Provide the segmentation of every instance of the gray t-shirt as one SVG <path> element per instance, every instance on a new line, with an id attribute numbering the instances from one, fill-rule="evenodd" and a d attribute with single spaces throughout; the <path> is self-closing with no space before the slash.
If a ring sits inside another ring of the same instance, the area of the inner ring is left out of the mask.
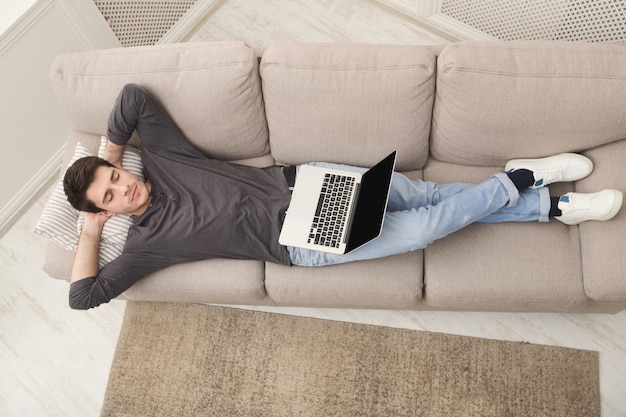
<path id="1" fill-rule="evenodd" d="M 80 309 L 87 309 L 109 301 L 150 273 L 178 263 L 217 258 L 258 260 L 290 265 L 288 251 L 277 242 L 282 221 L 290 200 L 287 183 L 279 167 L 257 168 L 223 162 L 207 157 L 189 142 L 162 106 L 144 90 L 135 85 L 126 85 L 118 98 L 109 118 L 107 135 L 112 142 L 119 145 L 126 144 L 135 129 L 142 143 L 142 157 L 145 173 L 152 186 L 152 201 L 145 213 L 134 218 L 122 255 L 99 271 L 98 275 L 74 282 L 70 287 L 70 307 Z"/>

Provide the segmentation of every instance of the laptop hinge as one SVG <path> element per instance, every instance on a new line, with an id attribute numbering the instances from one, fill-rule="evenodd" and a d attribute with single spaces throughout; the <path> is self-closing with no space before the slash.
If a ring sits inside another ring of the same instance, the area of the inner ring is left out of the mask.
<path id="1" fill-rule="evenodd" d="M 347 221 L 347 228 L 344 233 L 344 236 L 342 242 L 348 245 L 348 239 L 350 235 L 353 225 L 353 221 L 352 221 L 356 211 L 356 207 L 358 206 L 358 200 L 361 188 L 361 184 L 360 182 L 355 185 L 356 187 L 352 205 Z"/>

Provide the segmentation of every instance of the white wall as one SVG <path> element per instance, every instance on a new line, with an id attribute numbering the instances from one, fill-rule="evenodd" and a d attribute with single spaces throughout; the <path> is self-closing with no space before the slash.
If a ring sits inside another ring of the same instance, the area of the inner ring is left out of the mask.
<path id="1" fill-rule="evenodd" d="M 36 3 L 36 0 L 3 0 L 0 4 L 0 34 L 6 30 L 14 23 L 32 6 Z"/>
<path id="2" fill-rule="evenodd" d="M 48 78 L 48 72 L 53 59 L 61 53 L 91 49 L 119 47 L 119 43 L 92 1 L 82 0 L 39 0 L 14 25 L 0 36 L 0 142 L 1 146 L 0 161 L 0 235 L 38 190 L 59 169 L 63 147 L 68 131 L 68 122 L 57 103 Z"/>

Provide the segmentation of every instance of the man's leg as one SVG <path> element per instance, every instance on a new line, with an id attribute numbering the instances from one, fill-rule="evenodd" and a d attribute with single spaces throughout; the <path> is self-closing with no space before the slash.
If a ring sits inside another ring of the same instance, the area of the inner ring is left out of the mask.
<path id="1" fill-rule="evenodd" d="M 420 181 L 412 181 L 399 174 L 394 174 L 387 215 L 381 236 L 374 241 L 345 255 L 336 255 L 296 248 L 288 248 L 293 263 L 297 265 L 321 266 L 382 257 L 424 248 L 429 244 L 475 222 L 546 221 L 550 212 L 567 225 L 590 220 L 609 220 L 620 210 L 622 203 L 622 193 L 617 190 L 607 190 L 592 194 L 569 193 L 559 199 L 557 208 L 551 207 L 551 199 L 545 186 L 554 182 L 573 181 L 583 178 L 591 173 L 593 165 L 589 159 L 579 154 L 566 153 L 539 159 L 521 159 L 508 161 L 505 173 L 498 173 L 478 185 L 459 184 L 441 185 Z"/>
<path id="2" fill-rule="evenodd" d="M 520 194 L 506 174 L 499 173 L 476 185 L 456 184 L 446 186 L 416 181 L 412 185 L 400 177 L 393 177 L 396 183 L 390 196 L 390 209 L 400 207 L 403 202 L 410 205 L 422 200 L 428 204 L 399 211 L 388 211 L 381 236 L 372 242 L 347 254 L 338 255 L 298 248 L 289 248 L 292 261 L 295 265 L 314 266 L 330 265 L 360 260 L 379 258 L 424 248 L 435 240 L 442 238 L 475 222 L 483 220 L 492 221 L 535 221 L 546 216 L 549 209 L 549 197 L 546 191 L 529 193 L 529 199 L 525 196 L 520 199 Z M 518 212 L 518 202 L 522 203 Z M 546 206 L 542 213 L 542 204 Z"/>
<path id="3" fill-rule="evenodd" d="M 395 173 L 393 178 L 388 207 L 388 212 L 408 210 L 415 208 L 438 204 L 442 201 L 467 189 L 477 184 L 461 183 L 438 184 L 433 182 L 413 181 L 401 174 Z M 514 207 L 504 207 L 478 221 L 488 223 L 511 222 L 526 222 L 531 221 L 548 222 L 551 203 L 547 187 L 537 189 L 525 189 L 520 191 L 517 203 Z"/>

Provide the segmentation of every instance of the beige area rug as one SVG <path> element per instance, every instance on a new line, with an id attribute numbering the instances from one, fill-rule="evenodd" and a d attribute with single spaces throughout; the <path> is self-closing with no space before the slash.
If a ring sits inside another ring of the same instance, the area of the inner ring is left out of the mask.
<path id="1" fill-rule="evenodd" d="M 209 306 L 160 303 L 128 302 L 101 414 L 106 417 L 141 416 L 319 416 L 395 416 L 481 416 L 600 416 L 598 353 L 589 351 L 473 338 Z"/>

